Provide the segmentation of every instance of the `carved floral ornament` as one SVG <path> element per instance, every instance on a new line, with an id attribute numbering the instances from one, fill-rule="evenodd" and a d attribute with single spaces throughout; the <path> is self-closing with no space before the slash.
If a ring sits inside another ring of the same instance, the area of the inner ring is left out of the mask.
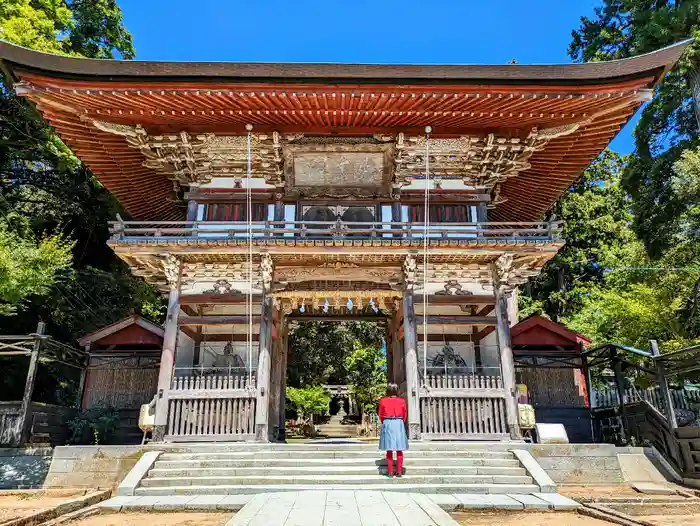
<path id="1" fill-rule="evenodd" d="M 170 254 L 168 254 L 163 257 L 162 262 L 163 270 L 170 290 L 177 290 L 180 280 L 182 264 L 180 259 Z"/>
<path id="2" fill-rule="evenodd" d="M 388 191 L 395 193 L 415 179 L 423 179 L 425 172 L 426 136 L 387 135 L 368 137 L 319 137 L 273 133 L 269 134 L 251 134 L 252 175 L 280 188 L 287 186 L 286 193 L 296 191 L 295 176 L 303 183 L 305 175 L 328 174 L 333 183 L 314 182 L 311 186 L 301 186 L 305 196 L 340 194 L 354 195 L 361 191 L 371 195 Z M 431 138 L 429 145 L 431 175 L 435 180 L 460 179 L 467 185 L 490 191 L 497 202 L 500 198 L 500 184 L 530 167 L 529 160 L 533 153 L 544 148 L 549 141 L 576 132 L 584 123 L 576 123 L 541 130 L 534 128 L 522 136 L 474 135 L 451 138 Z M 212 177 L 245 177 L 247 173 L 247 136 L 204 134 L 193 135 L 181 130 L 180 134 L 150 135 L 142 126 L 129 126 L 92 119 L 91 124 L 102 131 L 124 137 L 129 146 L 140 151 L 145 158 L 143 165 L 166 175 L 178 185 L 202 184 L 211 181 Z M 351 167 L 343 184 L 336 184 L 345 164 Z M 380 162 L 381 152 L 387 156 Z"/>
<path id="3" fill-rule="evenodd" d="M 503 254 L 497 258 L 493 265 L 493 276 L 494 286 L 506 293 L 512 292 L 517 286 L 526 282 L 529 278 L 538 274 L 539 268 L 537 261 L 530 258 L 524 258 L 516 260 L 514 254 Z"/>

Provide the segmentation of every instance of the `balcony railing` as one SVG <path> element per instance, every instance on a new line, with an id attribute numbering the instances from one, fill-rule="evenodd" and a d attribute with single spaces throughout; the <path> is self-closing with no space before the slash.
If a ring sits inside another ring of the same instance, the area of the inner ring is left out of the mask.
<path id="1" fill-rule="evenodd" d="M 257 240 L 289 238 L 324 239 L 392 239 L 413 240 L 424 239 L 426 233 L 423 224 L 402 222 L 286 221 L 256 221 L 251 224 L 251 236 Z M 178 222 L 168 221 L 155 221 L 147 222 L 118 220 L 109 224 L 113 241 L 181 240 L 194 238 L 233 239 L 248 238 L 247 224 L 217 221 Z M 481 238 L 525 242 L 531 241 L 552 242 L 559 240 L 561 224 L 557 222 L 489 222 L 471 223 L 438 223 L 430 225 L 427 234 L 430 239 L 477 240 Z"/>

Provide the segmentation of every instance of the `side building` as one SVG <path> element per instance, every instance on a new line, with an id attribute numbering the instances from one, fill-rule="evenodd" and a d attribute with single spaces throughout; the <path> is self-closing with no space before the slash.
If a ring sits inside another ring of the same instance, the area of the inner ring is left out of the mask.
<path id="1" fill-rule="evenodd" d="M 156 440 L 277 440 L 283 438 L 287 336 L 290 323 L 307 320 L 372 319 L 386 324 L 389 374 L 408 401 L 411 439 L 507 439 L 520 437 L 510 327 L 518 320 L 514 289 L 538 271 L 560 249 L 560 224 L 545 219 L 552 205 L 618 133 L 684 51 L 686 42 L 643 56 L 613 62 L 558 65 L 437 66 L 322 64 L 182 63 L 76 59 L 44 54 L 0 42 L 3 70 L 17 94 L 28 98 L 68 145 L 119 200 L 128 215 L 113 222 L 110 246 L 139 276 L 160 287 L 169 298 L 157 386 Z"/>

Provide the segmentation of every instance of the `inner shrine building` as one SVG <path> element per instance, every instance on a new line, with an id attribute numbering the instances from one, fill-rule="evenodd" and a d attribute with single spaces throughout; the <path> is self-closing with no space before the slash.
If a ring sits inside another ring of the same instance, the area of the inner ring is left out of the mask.
<path id="1" fill-rule="evenodd" d="M 156 397 L 156 440 L 283 440 L 287 344 L 290 325 L 310 320 L 373 320 L 386 326 L 388 375 L 408 402 L 410 439 L 500 439 L 520 438 L 510 326 L 517 322 L 516 287 L 538 272 L 562 245 L 560 224 L 548 215 L 553 204 L 618 133 L 684 51 L 687 42 L 638 57 L 611 62 L 557 65 L 496 65 L 456 66 L 250 63 L 191 63 L 96 60 L 50 55 L 0 42 L 3 73 L 17 94 L 30 100 L 49 124 L 122 205 L 123 213 L 113 221 L 110 246 L 136 275 L 159 287 L 168 298 Z"/>

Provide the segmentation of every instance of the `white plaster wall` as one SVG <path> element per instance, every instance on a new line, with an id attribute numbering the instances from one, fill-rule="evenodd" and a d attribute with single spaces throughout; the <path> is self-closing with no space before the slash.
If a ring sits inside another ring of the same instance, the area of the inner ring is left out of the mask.
<path id="1" fill-rule="evenodd" d="M 188 368 L 192 366 L 194 357 L 194 340 L 180 330 L 178 334 L 176 353 L 175 354 L 175 368 Z"/>

